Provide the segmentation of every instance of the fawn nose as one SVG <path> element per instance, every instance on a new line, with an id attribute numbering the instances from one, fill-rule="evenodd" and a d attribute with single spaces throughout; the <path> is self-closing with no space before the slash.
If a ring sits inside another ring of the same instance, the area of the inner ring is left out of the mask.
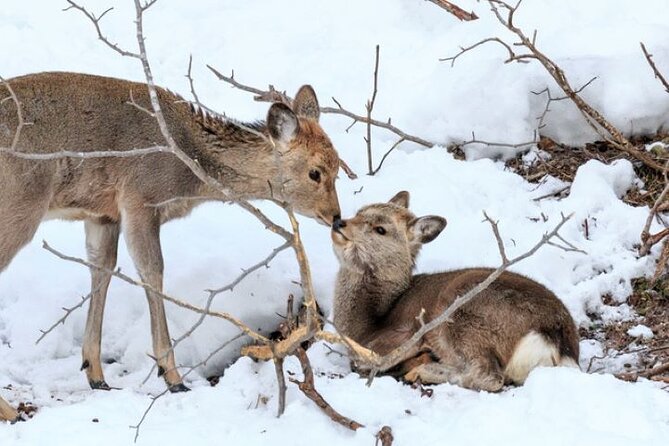
<path id="1" fill-rule="evenodd" d="M 340 215 L 336 215 L 333 220 L 333 224 L 332 226 L 333 230 L 337 231 L 342 228 L 346 226 L 346 221 L 342 220 Z"/>

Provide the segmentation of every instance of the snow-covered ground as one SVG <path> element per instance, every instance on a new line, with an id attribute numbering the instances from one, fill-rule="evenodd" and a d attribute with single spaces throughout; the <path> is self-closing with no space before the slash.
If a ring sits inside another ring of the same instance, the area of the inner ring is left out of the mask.
<path id="1" fill-rule="evenodd" d="M 161 0 L 146 16 L 147 45 L 158 83 L 189 97 L 185 74 L 189 55 L 193 53 L 196 85 L 203 102 L 242 120 L 262 119 L 268 107 L 218 81 L 205 67 L 207 63 L 243 82 L 262 87 L 270 83 L 293 94 L 302 83 L 312 83 L 324 105 L 333 97 L 360 114 L 371 91 L 374 44 L 382 45 L 376 113 L 409 132 L 445 144 L 471 138 L 517 144 L 532 139 L 546 99 L 531 92 L 556 87 L 538 65 L 503 64 L 506 52 L 492 43 L 458 59 L 454 67 L 437 59 L 491 35 L 509 36 L 492 17 L 485 2 L 459 1 L 460 6 L 477 11 L 480 21 L 461 23 L 428 2 L 416 0 L 319 1 L 262 1 L 202 0 L 195 2 Z M 392 425 L 396 444 L 550 444 L 665 445 L 669 436 L 669 394 L 652 383 L 625 384 L 608 375 L 591 375 L 565 369 L 543 369 L 533 372 L 525 386 L 497 394 L 477 393 L 449 385 L 437 386 L 431 399 L 386 377 L 369 386 L 348 368 L 348 362 L 318 344 L 310 350 L 319 388 L 332 406 L 367 426 L 354 434 L 334 424 L 290 384 L 285 416 L 276 420 L 276 384 L 272 365 L 235 360 L 235 348 L 229 348 L 188 379 L 193 392 L 160 398 L 142 428 L 139 444 L 343 444 L 371 445 L 380 426 Z M 655 257 L 637 259 L 635 249 L 648 209 L 628 207 L 619 197 L 637 182 L 631 164 L 623 160 L 609 166 L 590 161 L 580 169 L 567 199 L 533 200 L 564 186 L 554 179 L 536 187 L 489 159 L 461 162 L 439 147 L 427 150 L 407 144 L 389 157 L 377 177 L 364 176 L 366 164 L 362 125 L 345 132 L 349 120 L 325 114 L 321 122 L 343 157 L 361 177 L 353 182 L 342 176 L 338 184 L 343 213 L 347 217 L 363 204 L 388 199 L 402 188 L 411 191 L 414 212 L 444 215 L 450 223 L 440 238 L 425 247 L 417 268 L 424 272 L 478 265 L 496 266 L 499 258 L 489 226 L 481 221 L 483 209 L 497 219 L 511 255 L 523 252 L 559 221 L 560 213 L 576 213 L 561 234 L 588 254 L 568 253 L 547 247 L 513 269 L 548 285 L 565 303 L 579 324 L 587 327 L 593 314 L 608 321 L 635 317 L 625 304 L 613 307 L 601 303 L 605 293 L 622 303 L 631 291 L 630 279 L 652 271 Z M 41 239 L 70 254 L 84 256 L 83 225 L 54 221 L 43 224 L 35 238 L 0 276 L 0 394 L 11 402 L 32 401 L 41 408 L 31 422 L 0 426 L 0 445 L 129 444 L 151 396 L 163 390 L 163 381 L 155 377 L 140 385 L 151 367 L 148 313 L 142 291 L 115 281 L 110 290 L 102 343 L 107 382 L 125 390 L 92 392 L 79 368 L 85 311 L 80 309 L 36 347 L 37 336 L 88 291 L 88 271 L 60 260 L 41 249 Z M 638 43 L 644 41 L 661 69 L 669 74 L 669 3 L 665 0 L 646 0 L 642 6 L 624 0 L 533 0 L 521 6 L 516 22 L 530 31 L 538 29 L 537 44 L 563 67 L 576 86 L 598 77 L 582 94 L 624 131 L 653 132 L 669 122 L 669 99 L 644 62 Z M 92 25 L 76 11 L 63 12 L 64 0 L 4 0 L 0 13 L 0 75 L 7 77 L 45 70 L 79 71 L 142 80 L 138 62 L 120 57 L 96 40 Z M 204 289 L 225 284 L 281 242 L 247 214 L 230 205 L 214 204 L 200 206 L 190 217 L 164 225 L 165 291 L 197 304 L 205 301 Z M 283 252 L 268 269 L 260 271 L 214 303 L 216 308 L 231 312 L 254 327 L 273 328 L 299 275 L 290 252 Z M 336 263 L 326 228 L 304 219 L 302 227 L 320 302 L 330 312 Z M 195 364 L 236 333 L 231 326 L 217 320 L 208 321 L 175 351 L 180 365 Z M 114 5 L 102 27 L 114 42 L 134 49 L 134 13 L 131 0 L 88 0 L 83 4 L 98 13 Z M 583 142 L 593 137 L 572 105 L 565 101 L 552 105 L 544 133 L 562 142 Z M 168 318 L 174 338 L 190 328 L 197 316 L 168 304 Z M 376 160 L 394 143 L 393 135 L 374 130 Z M 583 339 L 581 364 L 602 353 L 598 342 Z M 124 247 L 118 259 L 123 271 L 135 271 Z M 211 389 L 204 377 L 224 371 L 219 385 Z M 268 213 L 285 223 L 280 211 L 263 204 Z M 602 364 L 611 372 L 622 366 L 619 361 Z M 299 374 L 299 365 L 290 360 L 286 368 Z M 483 153 L 475 148 L 468 154 L 476 159 Z"/>

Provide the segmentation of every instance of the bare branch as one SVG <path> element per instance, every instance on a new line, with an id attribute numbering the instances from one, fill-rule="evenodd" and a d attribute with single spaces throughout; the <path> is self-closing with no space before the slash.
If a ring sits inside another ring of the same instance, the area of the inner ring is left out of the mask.
<path id="1" fill-rule="evenodd" d="M 478 16 L 473 12 L 467 12 L 461 8 L 447 0 L 427 0 L 438 6 L 450 13 L 457 18 L 462 21 L 470 21 L 478 19 Z"/>
<path id="2" fill-rule="evenodd" d="M 384 162 L 390 153 L 396 148 L 403 142 L 405 141 L 405 138 L 401 138 L 395 142 L 390 148 L 383 156 L 376 169 L 374 169 L 371 175 L 375 175 L 381 168 Z"/>
<path id="3" fill-rule="evenodd" d="M 664 87 L 666 92 L 669 93 L 669 83 L 662 74 L 656 66 L 652 58 L 653 56 L 649 54 L 643 42 L 640 42 L 640 45 L 647 61 L 653 71 L 655 78 L 661 82 Z"/>
<path id="4" fill-rule="evenodd" d="M 101 19 L 108 13 L 114 9 L 111 7 L 106 10 L 97 17 L 83 7 L 71 0 L 65 0 L 71 5 L 63 10 L 66 11 L 72 9 L 78 10 L 88 18 L 94 26 L 99 39 L 106 45 L 114 51 L 123 56 L 139 59 L 141 57 L 140 54 L 132 52 L 122 49 L 119 45 L 112 42 L 103 34 L 100 25 Z M 157 0 L 154 0 L 150 3 L 153 3 Z"/>
<path id="5" fill-rule="evenodd" d="M 17 150 L 19 141 L 23 127 L 32 123 L 26 123 L 24 118 L 21 104 L 11 85 L 0 75 L 0 81 L 5 87 L 8 91 L 11 99 L 14 103 L 16 107 L 17 111 L 16 111 L 18 123 L 14 131 L 14 135 L 11 146 L 8 152 L 13 152 Z M 4 149 L 0 148 L 0 153 L 4 153 Z"/>
<path id="6" fill-rule="evenodd" d="M 252 93 L 256 95 L 254 99 L 258 101 L 269 102 L 278 100 L 288 104 L 292 104 L 292 99 L 285 94 L 278 91 L 272 86 L 267 90 L 263 90 L 240 83 L 234 77 L 234 73 L 230 76 L 226 76 L 207 64 L 208 68 L 221 80 L 239 89 Z M 401 137 L 404 137 L 406 141 L 410 141 L 428 148 L 434 147 L 437 143 L 426 140 L 417 136 L 408 134 L 391 124 L 391 118 L 387 122 L 370 119 L 370 124 L 376 127 L 382 128 L 392 132 Z M 333 98 L 338 107 L 320 107 L 320 112 L 342 115 L 352 119 L 354 122 L 368 123 L 368 118 L 351 112 L 347 110 L 338 102 Z"/>
<path id="7" fill-rule="evenodd" d="M 504 62 L 526 62 L 532 60 L 536 60 L 541 63 L 565 94 L 577 107 L 589 125 L 605 140 L 619 150 L 640 161 L 653 170 L 662 171 L 663 167 L 649 155 L 636 147 L 614 126 L 598 111 L 585 101 L 571 85 L 562 69 L 552 60 L 538 49 L 536 45 L 536 31 L 530 38 L 519 28 L 514 25 L 514 15 L 522 1 L 513 6 L 501 0 L 488 0 L 494 15 L 501 24 L 518 37 L 519 42 L 513 43 L 514 46 L 522 46 L 529 51 L 525 54 L 516 54 L 511 46 L 498 37 L 492 37 L 484 39 L 468 47 L 464 48 L 456 55 L 442 60 L 453 62 L 457 57 L 487 42 L 496 42 L 502 45 L 507 51 L 510 57 Z"/>
<path id="8" fill-rule="evenodd" d="M 233 324 L 245 334 L 255 340 L 265 343 L 270 342 L 267 338 L 258 333 L 236 318 L 227 313 L 209 310 L 205 310 L 179 299 L 169 296 L 154 288 L 150 285 L 134 279 L 118 270 L 112 270 L 100 267 L 83 259 L 66 255 L 53 248 L 45 241 L 43 241 L 43 248 L 51 253 L 64 260 L 80 264 L 90 268 L 102 271 L 120 279 L 132 285 L 140 287 L 155 294 L 162 299 L 183 308 L 199 313 L 223 319 Z"/>
<path id="9" fill-rule="evenodd" d="M 243 337 L 243 333 L 240 333 L 222 344 L 214 350 L 204 359 L 198 363 L 192 366 L 183 374 L 183 378 L 187 377 L 191 373 L 198 368 L 205 366 L 210 359 L 232 343 Z M 151 397 L 151 402 L 144 411 L 139 421 L 136 425 L 130 426 L 130 428 L 135 430 L 134 442 L 136 443 L 139 437 L 140 430 L 149 413 L 157 401 L 168 393 L 170 389 L 166 389 L 154 397 Z"/>
<path id="10" fill-rule="evenodd" d="M 62 309 L 66 313 L 46 330 L 40 330 L 41 334 L 35 342 L 36 345 L 40 343 L 43 339 L 59 325 L 62 324 L 64 325 L 66 320 L 74 311 L 83 306 L 91 297 L 94 291 L 92 291 L 84 297 L 82 297 L 79 303 L 69 308 L 63 307 Z"/>
<path id="11" fill-rule="evenodd" d="M 489 37 L 467 47 L 460 47 L 460 51 L 454 56 L 438 59 L 441 61 L 450 61 L 452 66 L 454 66 L 456 60 L 464 54 L 486 43 L 495 42 L 503 46 L 508 51 L 508 57 L 504 63 L 508 63 L 512 61 L 517 61 L 527 63 L 529 58 L 530 59 L 536 58 L 530 54 L 525 54 L 517 55 L 509 45 L 501 39 L 497 37 Z"/>
<path id="12" fill-rule="evenodd" d="M 664 230 L 657 234 L 653 235 L 650 234 L 650 228 L 652 221 L 658 213 L 660 207 L 666 202 L 666 198 L 669 193 L 669 178 L 668 174 L 669 164 L 669 159 L 665 164 L 663 173 L 665 185 L 662 191 L 651 208 L 643 228 L 640 236 L 642 243 L 641 247 L 639 249 L 639 255 L 644 256 L 648 254 L 651 248 L 663 238 L 667 233 L 667 229 Z"/>
<path id="13" fill-rule="evenodd" d="M 373 92 L 370 100 L 367 102 L 365 107 L 367 112 L 366 133 L 367 135 L 365 139 L 367 148 L 368 168 L 368 175 L 374 175 L 372 156 L 371 129 L 371 117 L 377 93 L 379 56 L 379 45 L 377 44 L 375 48 L 375 59 L 373 79 Z"/>

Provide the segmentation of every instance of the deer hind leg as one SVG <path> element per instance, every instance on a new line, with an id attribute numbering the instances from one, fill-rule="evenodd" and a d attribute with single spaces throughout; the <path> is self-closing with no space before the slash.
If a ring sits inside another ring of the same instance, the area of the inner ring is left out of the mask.
<path id="1" fill-rule="evenodd" d="M 4 270 L 21 248 L 30 242 L 47 211 L 48 207 L 48 197 L 42 198 L 38 200 L 33 197 L 12 196 L 10 191 L 0 191 L 0 272 Z"/>
<path id="2" fill-rule="evenodd" d="M 501 390 L 504 385 L 504 377 L 497 361 L 491 357 L 481 357 L 465 361 L 458 361 L 458 364 L 450 364 L 442 362 L 435 362 L 422 364 L 415 368 L 405 375 L 405 379 L 412 382 L 419 379 L 424 384 L 434 384 L 449 383 L 476 390 L 482 390 L 490 392 L 496 392 Z"/>
<path id="3" fill-rule="evenodd" d="M 86 324 L 82 353 L 82 370 L 85 370 L 90 387 L 94 389 L 109 390 L 109 386 L 104 379 L 100 357 L 103 316 L 107 292 L 111 277 L 110 273 L 91 267 L 91 297 Z M 118 223 L 102 219 L 85 221 L 86 245 L 88 258 L 91 263 L 107 270 L 111 270 L 115 267 L 117 259 L 117 252 L 120 227 Z"/>
<path id="4" fill-rule="evenodd" d="M 14 194 L 12 190 L 4 189 L 0 191 L 0 272 L 6 268 L 18 251 L 32 239 L 48 208 L 48 198 L 36 200 L 33 197 L 26 197 L 19 194 Z M 19 415 L 16 410 L 0 397 L 0 421 L 14 421 L 18 419 Z"/>
<path id="5" fill-rule="evenodd" d="M 162 293 L 163 269 L 163 262 L 159 237 L 159 228 L 160 224 L 158 216 L 152 209 L 145 208 L 124 212 L 122 218 L 122 224 L 129 251 L 143 282 Z M 190 390 L 182 382 L 181 377 L 177 371 L 166 319 L 163 300 L 160 296 L 153 292 L 147 290 L 146 294 L 149 306 L 154 355 L 158 366 L 158 375 L 163 376 L 171 393 Z"/>

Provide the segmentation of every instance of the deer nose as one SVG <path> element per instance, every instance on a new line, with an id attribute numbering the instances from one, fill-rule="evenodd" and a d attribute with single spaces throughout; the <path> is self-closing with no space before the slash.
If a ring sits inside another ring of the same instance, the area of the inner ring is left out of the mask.
<path id="1" fill-rule="evenodd" d="M 345 220 L 342 220 L 340 215 L 336 215 L 334 218 L 332 228 L 336 231 L 344 227 L 346 227 L 346 223 Z"/>

